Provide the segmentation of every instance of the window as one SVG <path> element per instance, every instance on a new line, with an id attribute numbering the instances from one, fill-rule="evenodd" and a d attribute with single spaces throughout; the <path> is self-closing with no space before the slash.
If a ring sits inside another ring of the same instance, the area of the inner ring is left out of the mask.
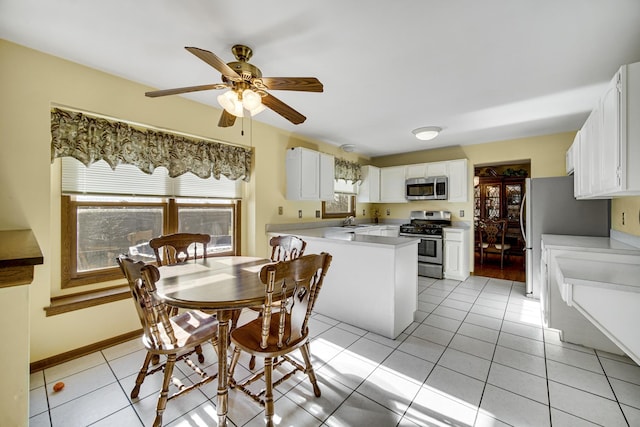
<path id="1" fill-rule="evenodd" d="M 239 253 L 237 226 L 239 222 L 239 201 L 211 201 L 194 199 L 154 198 L 135 197 L 119 198 L 111 196 L 63 196 L 62 205 L 62 264 L 62 288 L 122 278 L 122 275 L 115 259 L 120 254 L 127 254 L 135 259 L 150 262 L 155 261 L 155 257 L 148 243 L 151 238 L 164 234 L 179 232 L 206 233 L 212 236 L 207 250 L 209 256 L 233 255 Z"/>
<path id="2" fill-rule="evenodd" d="M 342 218 L 355 215 L 356 206 L 355 208 L 355 195 L 343 193 L 334 193 L 334 201 L 322 201 L 322 218 Z"/>
<path id="3" fill-rule="evenodd" d="M 103 160 L 86 167 L 75 158 L 63 157 L 62 164 L 62 288 L 120 279 L 122 275 L 116 261 L 118 255 L 127 254 L 138 260 L 155 262 L 155 257 L 148 243 L 151 238 L 165 234 L 180 232 L 203 233 L 212 236 L 208 248 L 208 256 L 236 255 L 240 253 L 239 243 L 241 182 L 227 179 L 201 179 L 188 172 L 172 179 L 165 168 L 158 168 L 150 176 L 132 165 L 119 165 L 114 171 Z"/>

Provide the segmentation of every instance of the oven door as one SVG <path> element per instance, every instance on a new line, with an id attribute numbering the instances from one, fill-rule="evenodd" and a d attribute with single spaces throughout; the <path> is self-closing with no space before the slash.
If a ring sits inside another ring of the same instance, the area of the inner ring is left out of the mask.
<path id="1" fill-rule="evenodd" d="M 430 236 L 428 237 L 422 237 L 418 245 L 418 262 L 436 264 L 442 265 L 443 260 L 442 251 L 443 248 L 442 243 L 442 236 Z"/>

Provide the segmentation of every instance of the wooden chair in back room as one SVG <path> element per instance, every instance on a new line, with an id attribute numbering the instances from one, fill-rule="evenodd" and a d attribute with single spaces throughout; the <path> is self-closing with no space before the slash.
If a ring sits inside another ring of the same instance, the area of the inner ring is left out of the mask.
<path id="1" fill-rule="evenodd" d="M 302 256 L 296 259 L 265 265 L 260 272 L 260 279 L 265 285 L 265 298 L 263 315 L 231 332 L 231 341 L 234 346 L 234 351 L 229 370 L 231 387 L 236 387 L 264 407 L 267 426 L 273 426 L 274 405 L 273 400 L 273 389 L 300 371 L 307 375 L 312 385 L 316 397 L 320 396 L 321 392 L 311 363 L 308 322 L 332 259 L 331 255 L 325 253 Z M 264 359 L 264 367 L 254 375 L 241 383 L 236 383 L 233 375 L 242 351 Z M 259 393 L 252 392 L 247 386 L 263 377 L 267 388 Z M 288 355 L 296 349 L 300 349 L 304 362 L 304 367 Z M 285 370 L 284 363 L 293 368 L 276 381 L 273 381 L 273 372 L 275 367 L 281 373 Z M 274 301 L 279 301 L 281 305 L 274 311 Z M 274 363 L 275 357 L 279 360 Z"/>
<path id="2" fill-rule="evenodd" d="M 203 344 L 210 340 L 216 349 L 218 336 L 218 322 L 214 317 L 197 310 L 187 310 L 175 316 L 169 316 L 167 307 L 155 294 L 155 283 L 161 276 L 155 265 L 146 264 L 141 261 L 135 262 L 130 257 L 120 256 L 117 261 L 129 284 L 132 296 L 143 330 L 142 341 L 147 351 L 143 364 L 136 378 L 135 385 L 130 395 L 133 400 L 138 397 L 142 384 L 147 376 L 157 372 L 164 372 L 162 385 L 158 398 L 153 427 L 162 426 L 162 419 L 167 402 L 215 379 L 217 375 L 210 376 L 200 369 L 189 357 Z M 184 384 L 173 375 L 175 363 L 181 360 L 198 375 L 199 380 L 193 384 Z M 163 356 L 167 359 L 159 366 L 150 368 L 151 361 L 154 356 Z M 172 384 L 177 387 L 177 391 L 169 396 L 169 387 Z"/>
<path id="3" fill-rule="evenodd" d="M 497 220 L 488 220 L 480 221 L 479 225 L 480 247 L 480 259 L 482 265 L 487 254 L 491 253 L 500 254 L 500 268 L 503 269 L 505 255 L 509 256 L 511 247 L 511 245 L 505 242 L 505 236 L 507 228 L 507 219 L 499 219 Z"/>

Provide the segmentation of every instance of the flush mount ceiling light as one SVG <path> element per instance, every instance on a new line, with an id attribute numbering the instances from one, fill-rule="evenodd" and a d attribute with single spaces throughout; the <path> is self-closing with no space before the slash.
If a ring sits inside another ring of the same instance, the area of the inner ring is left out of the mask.
<path id="1" fill-rule="evenodd" d="M 339 147 L 345 152 L 353 152 L 355 148 L 355 145 L 351 144 L 344 144 Z"/>
<path id="2" fill-rule="evenodd" d="M 418 139 L 428 141 L 426 140 L 431 140 L 438 136 L 438 135 L 442 130 L 442 128 L 434 126 L 430 126 L 428 127 L 424 127 L 418 128 L 412 131 L 412 132 Z"/>

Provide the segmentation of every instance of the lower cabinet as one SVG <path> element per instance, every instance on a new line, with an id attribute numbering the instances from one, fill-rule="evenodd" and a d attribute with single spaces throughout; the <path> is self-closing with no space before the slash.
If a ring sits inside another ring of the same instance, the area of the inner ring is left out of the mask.
<path id="1" fill-rule="evenodd" d="M 470 275 L 469 258 L 469 229 L 465 228 L 451 227 L 444 228 L 444 253 L 443 262 L 444 278 L 464 281 Z"/>

